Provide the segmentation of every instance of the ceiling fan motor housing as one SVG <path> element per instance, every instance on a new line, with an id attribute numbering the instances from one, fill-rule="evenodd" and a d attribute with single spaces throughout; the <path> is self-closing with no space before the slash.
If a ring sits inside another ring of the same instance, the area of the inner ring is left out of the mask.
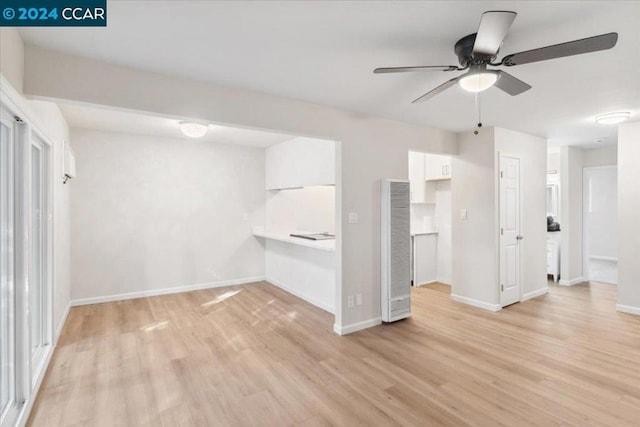
<path id="1" fill-rule="evenodd" d="M 468 35 L 457 41 L 454 47 L 454 51 L 459 60 L 460 65 L 465 68 L 472 65 L 487 64 L 491 63 L 497 56 L 497 54 L 492 56 L 488 55 L 479 56 L 474 58 L 473 51 L 477 32 L 472 34 Z"/>

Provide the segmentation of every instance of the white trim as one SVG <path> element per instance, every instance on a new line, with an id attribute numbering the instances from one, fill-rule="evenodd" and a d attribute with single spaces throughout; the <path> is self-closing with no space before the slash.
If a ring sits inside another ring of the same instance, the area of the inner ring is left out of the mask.
<path id="1" fill-rule="evenodd" d="M 627 305 L 616 304 L 616 309 L 617 311 L 635 315 L 640 315 L 640 307 L 629 306 Z"/>
<path id="2" fill-rule="evenodd" d="M 61 334 L 67 318 L 70 311 L 71 305 L 71 301 L 68 302 L 70 303 L 68 303 L 61 319 L 55 330 L 55 334 L 53 338 L 53 342 L 54 346 L 58 344 L 57 343 Z"/>
<path id="3" fill-rule="evenodd" d="M 454 294 L 451 294 L 451 298 L 456 301 L 479 308 L 495 312 L 500 311 L 502 308 L 500 304 L 492 304 L 481 301 L 474 299 Z"/>
<path id="4" fill-rule="evenodd" d="M 298 291 L 291 288 L 279 281 L 267 277 L 265 280 L 269 283 L 277 287 L 282 289 L 291 294 L 306 301 L 307 302 L 324 310 L 332 314 L 336 314 L 334 308 L 327 305 Z"/>
<path id="5" fill-rule="evenodd" d="M 543 295 L 547 294 L 549 292 L 549 288 L 548 287 L 544 287 L 537 290 L 526 293 L 522 295 L 521 301 L 525 301 Z"/>
<path id="6" fill-rule="evenodd" d="M 125 300 L 138 298 L 155 296 L 178 293 L 214 288 L 238 285 L 247 284 L 263 281 L 265 278 L 262 276 L 251 277 L 214 282 L 159 289 L 141 291 L 88 298 L 72 299 L 70 303 L 71 307 L 86 305 Z"/>
<path id="7" fill-rule="evenodd" d="M 618 258 L 616 257 L 603 256 L 595 255 L 591 255 L 587 258 L 595 260 L 609 261 L 618 263 Z"/>
<path id="8" fill-rule="evenodd" d="M 585 282 L 584 278 L 583 277 L 580 277 L 576 278 L 568 280 L 561 279 L 558 283 L 563 286 L 571 286 Z"/>
<path id="9" fill-rule="evenodd" d="M 440 283 L 445 284 L 444 282 L 440 282 L 440 281 L 436 279 L 434 280 L 430 280 L 430 281 L 418 284 L 414 284 L 413 287 L 420 287 L 429 285 L 435 283 Z"/>
<path id="10" fill-rule="evenodd" d="M 344 335 L 348 334 L 379 325 L 382 323 L 381 317 L 378 317 L 355 323 L 348 325 L 342 326 L 334 323 L 333 329 L 336 334 L 340 335 Z"/>

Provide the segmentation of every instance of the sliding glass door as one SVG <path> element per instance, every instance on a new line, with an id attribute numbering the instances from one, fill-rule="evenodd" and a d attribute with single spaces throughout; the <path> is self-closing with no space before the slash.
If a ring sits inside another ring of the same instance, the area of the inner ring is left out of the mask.
<path id="1" fill-rule="evenodd" d="M 13 175 L 14 149 L 13 120 L 4 111 L 0 111 L 0 251 L 0 425 L 10 421 L 11 411 L 15 412 L 15 301 L 13 262 L 14 258 L 14 223 L 13 218 L 14 198 Z"/>
<path id="2" fill-rule="evenodd" d="M 21 118 L 3 102 L 0 107 L 0 427 L 11 426 L 20 421 L 19 417 L 24 407 L 33 397 L 33 390 L 37 381 L 44 372 L 45 362 L 52 343 L 52 262 L 53 258 L 52 215 L 52 148 L 29 123 Z"/>

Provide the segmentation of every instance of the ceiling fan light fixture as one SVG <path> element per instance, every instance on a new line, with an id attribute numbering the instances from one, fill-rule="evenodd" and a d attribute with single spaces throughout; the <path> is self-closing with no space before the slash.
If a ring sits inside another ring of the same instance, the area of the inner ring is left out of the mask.
<path id="1" fill-rule="evenodd" d="M 208 126 L 204 124 L 194 122 L 186 121 L 179 122 L 180 128 L 184 135 L 193 138 L 199 138 L 205 135 L 208 130 Z"/>
<path id="2" fill-rule="evenodd" d="M 613 112 L 609 113 L 600 115 L 595 118 L 596 123 L 601 124 L 617 124 L 628 120 L 630 116 L 630 112 Z"/>
<path id="3" fill-rule="evenodd" d="M 476 93 L 481 92 L 489 88 L 495 84 L 498 78 L 497 72 L 485 71 L 475 73 L 470 73 L 463 77 L 458 80 L 458 83 L 461 88 L 469 92 Z"/>

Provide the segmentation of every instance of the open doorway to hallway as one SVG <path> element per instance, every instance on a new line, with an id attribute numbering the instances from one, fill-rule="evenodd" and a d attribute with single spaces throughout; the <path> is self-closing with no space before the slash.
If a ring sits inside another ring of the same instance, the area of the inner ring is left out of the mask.
<path id="1" fill-rule="evenodd" d="M 442 291 L 450 292 L 452 269 L 452 207 L 451 188 L 452 166 L 451 156 L 447 156 L 413 151 L 409 151 L 408 156 L 410 191 L 411 272 L 411 282 L 414 287 L 422 286 L 435 287 Z"/>
<path id="2" fill-rule="evenodd" d="M 584 265 L 583 270 L 587 280 L 612 284 L 617 284 L 618 279 L 617 268 L 617 179 L 617 165 L 585 167 L 583 174 L 583 248 L 584 252 L 583 259 Z"/>

